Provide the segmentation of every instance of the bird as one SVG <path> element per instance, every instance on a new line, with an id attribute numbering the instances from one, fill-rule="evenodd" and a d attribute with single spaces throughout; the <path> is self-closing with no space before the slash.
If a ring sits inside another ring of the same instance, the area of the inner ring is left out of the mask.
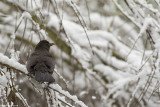
<path id="1" fill-rule="evenodd" d="M 54 43 L 50 43 L 46 40 L 41 40 L 36 46 L 33 53 L 30 56 L 27 62 L 27 63 L 26 67 L 29 73 L 29 74 L 33 76 L 35 80 L 41 83 L 42 83 L 46 82 L 50 84 L 51 83 L 55 82 L 55 80 L 52 76 L 55 66 L 55 60 L 49 52 L 50 47 L 53 45 L 54 45 Z"/>

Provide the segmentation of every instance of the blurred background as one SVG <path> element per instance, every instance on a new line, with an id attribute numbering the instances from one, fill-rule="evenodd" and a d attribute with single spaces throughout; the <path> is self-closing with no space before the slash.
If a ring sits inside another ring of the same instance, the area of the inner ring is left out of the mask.
<path id="1" fill-rule="evenodd" d="M 84 102 L 85 105 L 89 107 L 158 107 L 160 103 L 159 88 L 159 80 L 160 76 L 159 69 L 160 41 L 159 37 L 160 29 L 160 0 L 0 0 L 0 71 L 0 105 L 12 105 L 38 107 L 46 107 L 50 105 L 46 98 L 47 98 L 43 92 L 39 92 L 33 82 L 34 80 L 30 79 L 24 71 L 19 69 L 18 66 L 14 66 L 15 61 L 20 65 L 25 66 L 29 56 L 33 51 L 36 44 L 41 40 L 45 39 L 56 44 L 57 45 L 51 47 L 50 52 L 56 61 L 56 68 L 53 76 L 56 80 L 55 84 L 58 84 L 63 90 L 67 91 L 72 95 L 76 95 L 80 101 Z M 58 94 L 60 96 L 65 98 L 65 103 L 59 99 L 54 102 L 58 103 L 57 107 L 73 107 L 71 106 L 80 107 L 74 100 L 70 100 L 66 95 Z M 6 56 L 12 63 L 7 63 Z"/>

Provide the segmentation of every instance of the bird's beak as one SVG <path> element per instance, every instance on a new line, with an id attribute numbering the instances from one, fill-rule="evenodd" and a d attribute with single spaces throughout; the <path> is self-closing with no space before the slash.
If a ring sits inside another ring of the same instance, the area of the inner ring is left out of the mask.
<path id="1" fill-rule="evenodd" d="M 56 45 L 54 43 L 50 43 L 50 46 Z"/>

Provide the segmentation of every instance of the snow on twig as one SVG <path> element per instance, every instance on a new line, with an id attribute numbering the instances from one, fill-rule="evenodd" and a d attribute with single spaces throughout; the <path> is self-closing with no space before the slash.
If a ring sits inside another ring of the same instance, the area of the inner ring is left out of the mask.
<path id="1" fill-rule="evenodd" d="M 112 0 L 120 11 L 129 19 L 139 28 L 141 28 L 141 25 L 138 23 L 130 16 L 129 15 L 128 13 L 124 11 L 122 7 L 118 4 L 117 0 Z"/>
<path id="2" fill-rule="evenodd" d="M 76 14 L 78 19 L 80 23 L 83 28 L 86 35 L 87 39 L 89 43 L 89 45 L 91 49 L 93 56 L 94 54 L 94 53 L 92 45 L 89 37 L 87 31 L 87 26 L 83 18 L 78 9 L 77 5 L 71 0 L 66 0 L 66 1 L 73 9 Z"/>
<path id="3" fill-rule="evenodd" d="M 78 100 L 77 96 L 70 95 L 70 93 L 66 91 L 62 90 L 62 88 L 57 84 L 52 84 L 48 87 L 51 89 L 52 89 L 57 92 L 61 94 L 75 102 L 77 104 L 81 106 L 82 107 L 87 107 L 82 101 Z"/>
<path id="4" fill-rule="evenodd" d="M 14 60 L 9 58 L 1 53 L 0 54 L 0 64 L 12 69 L 13 69 L 27 75 L 27 69 L 26 69 L 25 65 L 20 64 L 20 63 Z"/>

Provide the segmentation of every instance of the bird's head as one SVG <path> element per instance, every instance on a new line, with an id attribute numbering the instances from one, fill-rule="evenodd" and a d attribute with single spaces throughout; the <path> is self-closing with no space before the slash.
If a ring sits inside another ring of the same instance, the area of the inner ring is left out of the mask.
<path id="1" fill-rule="evenodd" d="M 49 51 L 50 47 L 50 46 L 54 45 L 54 43 L 50 43 L 46 40 L 43 40 L 41 41 L 36 45 L 35 50 L 45 50 Z"/>

